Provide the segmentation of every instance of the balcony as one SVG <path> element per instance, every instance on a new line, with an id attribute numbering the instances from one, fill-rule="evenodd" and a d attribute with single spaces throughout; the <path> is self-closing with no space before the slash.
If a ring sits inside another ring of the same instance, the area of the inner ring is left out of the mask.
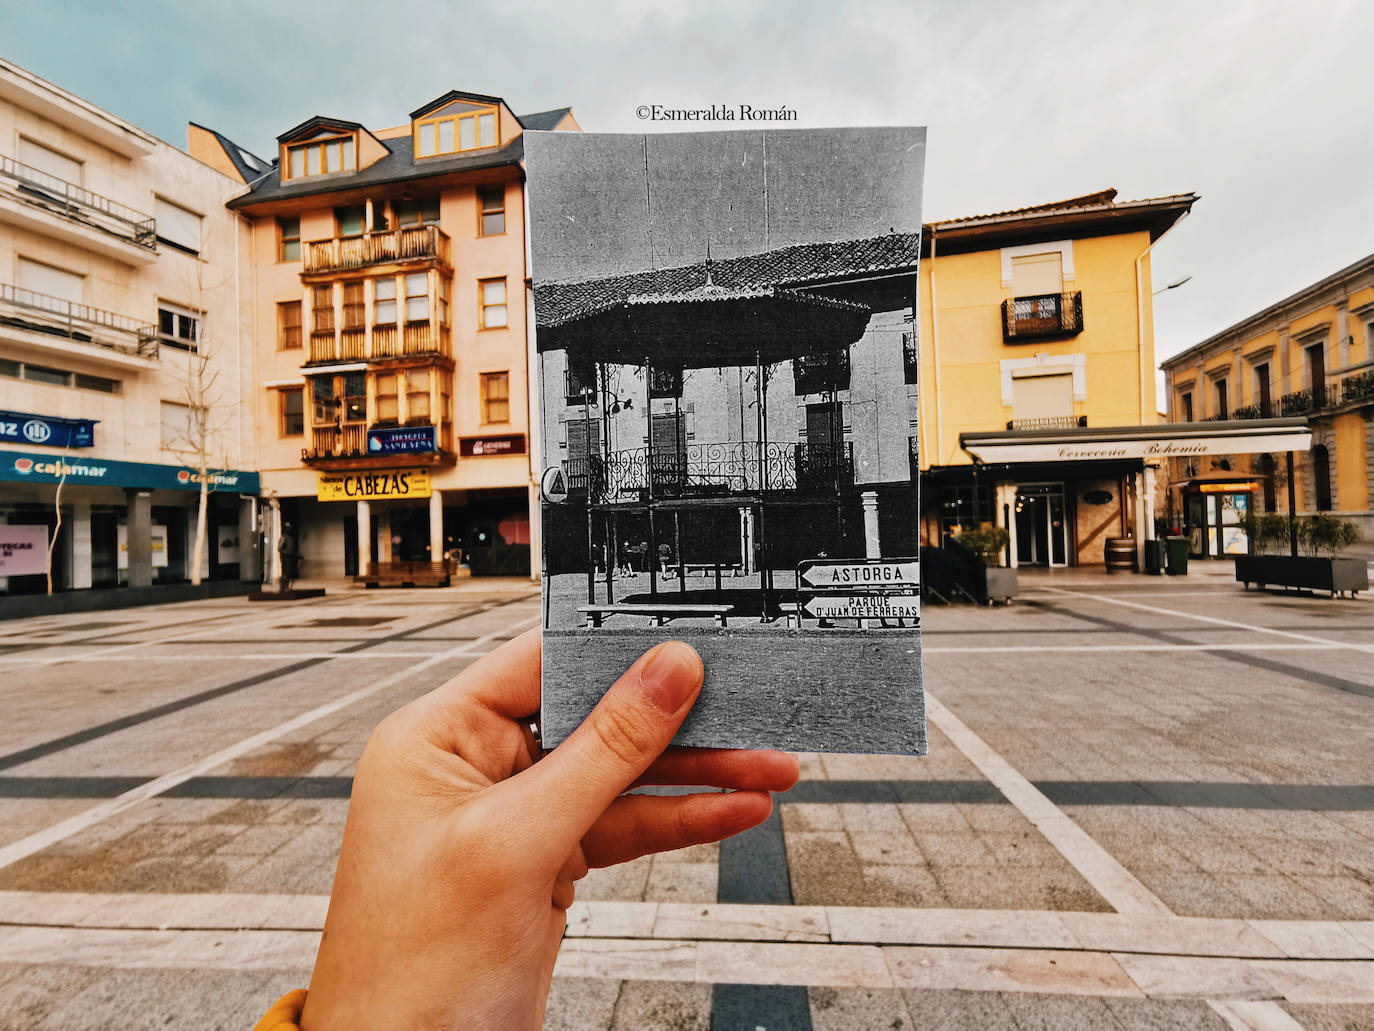
<path id="1" fill-rule="evenodd" d="M 386 265 L 419 264 L 436 264 L 446 266 L 450 264 L 450 238 L 435 225 L 424 225 L 308 242 L 305 247 L 302 277 L 320 277 Z"/>
<path id="2" fill-rule="evenodd" d="M 590 495 L 592 501 L 603 503 L 641 501 L 649 497 L 666 498 L 724 496 L 780 491 L 835 492 L 854 483 L 853 444 L 820 445 L 803 443 L 769 442 L 762 447 L 752 440 L 633 449 L 567 460 L 562 465 L 571 491 Z"/>
<path id="3" fill-rule="evenodd" d="M 794 395 L 820 394 L 849 389 L 851 371 L 849 351 L 845 348 L 820 354 L 799 356 L 793 361 Z"/>
<path id="4" fill-rule="evenodd" d="M 1341 393 L 1340 400 L 1342 404 L 1359 404 L 1374 401 L 1374 371 L 1369 371 L 1358 375 L 1347 377 L 1341 382 Z"/>
<path id="5" fill-rule="evenodd" d="M 1313 414 L 1335 408 L 1340 402 L 1340 390 L 1335 386 L 1319 386 L 1283 395 L 1280 399 L 1279 414 L 1286 417 Z"/>
<path id="6" fill-rule="evenodd" d="M 159 351 L 157 327 L 126 316 L 0 282 L 0 325 L 67 341 L 95 349 L 136 358 L 156 359 Z"/>
<path id="7" fill-rule="evenodd" d="M 308 366 L 334 364 L 342 362 L 371 361 L 414 357 L 451 358 L 451 328 L 430 321 L 406 322 L 399 326 L 395 323 L 342 329 L 320 328 L 310 333 Z"/>
<path id="8" fill-rule="evenodd" d="M 382 455 L 367 451 L 367 425 L 363 422 L 322 424 L 311 427 L 311 445 L 302 449 L 302 461 L 306 464 L 322 468 L 364 468 L 372 466 L 395 466 L 399 464 L 453 464 L 452 424 L 445 420 L 438 425 L 435 436 L 438 451 L 410 452 L 392 452 Z M 372 429 L 396 428 L 397 423 L 391 422 L 373 424 Z M 430 426 L 432 422 L 412 422 L 405 424 L 409 427 Z"/>
<path id="9" fill-rule="evenodd" d="M 1238 420 L 1266 419 L 1276 417 L 1276 412 L 1272 402 L 1262 402 L 1254 404 L 1241 406 L 1234 409 L 1229 413 L 1228 418 Z"/>
<path id="10" fill-rule="evenodd" d="M 55 228 L 60 239 L 113 256 L 118 260 L 153 261 L 156 257 L 156 229 L 153 217 L 9 157 L 0 155 L 0 197 L 12 198 L 24 204 L 9 212 L 7 220 L 51 236 Z"/>
<path id="11" fill-rule="evenodd" d="M 1046 417 L 1014 419 L 1007 421 L 1006 429 L 1010 431 L 1055 430 L 1087 427 L 1088 423 L 1086 415 L 1080 416 L 1067 415 Z"/>
<path id="12" fill-rule="evenodd" d="M 366 426 L 362 423 L 316 425 L 311 428 L 311 446 L 302 449 L 302 460 L 308 463 L 324 459 L 343 458 L 361 458 L 366 456 Z"/>
<path id="13" fill-rule="evenodd" d="M 1012 343 L 1075 335 L 1083 331 L 1083 319 L 1081 291 L 1013 298 L 1002 302 L 1003 337 L 1005 342 Z"/>

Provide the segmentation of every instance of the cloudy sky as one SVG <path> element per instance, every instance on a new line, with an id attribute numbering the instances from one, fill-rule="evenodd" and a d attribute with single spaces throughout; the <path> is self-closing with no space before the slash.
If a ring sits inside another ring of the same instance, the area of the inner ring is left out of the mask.
<path id="1" fill-rule="evenodd" d="M 1191 282 L 1156 299 L 1158 352 L 1165 357 L 1374 250 L 1374 97 L 1369 88 L 1369 41 L 1374 38 L 1374 4 L 1356 0 L 1188 0 L 1184 2 L 915 0 L 698 0 L 660 4 L 635 0 L 506 0 L 488 5 L 416 0 L 140 0 L 0 0 L 0 54 L 173 142 L 184 145 L 186 120 L 202 122 L 269 156 L 275 135 L 316 112 L 379 126 L 399 124 L 411 109 L 451 88 L 502 95 L 520 113 L 571 105 L 584 129 L 603 132 L 672 128 L 636 120 L 639 104 L 785 106 L 798 112 L 797 126 L 928 124 L 926 216 L 940 219 L 1047 201 L 1115 186 L 1123 199 L 1197 191 L 1203 199 L 1155 251 L 1155 287 L 1191 275 Z"/>

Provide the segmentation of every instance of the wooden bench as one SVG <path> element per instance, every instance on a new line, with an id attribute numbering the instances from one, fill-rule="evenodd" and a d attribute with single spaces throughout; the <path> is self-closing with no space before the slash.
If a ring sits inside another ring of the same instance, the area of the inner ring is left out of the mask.
<path id="1" fill-rule="evenodd" d="M 649 617 L 653 625 L 663 626 L 668 619 L 712 616 L 718 627 L 725 627 L 728 616 L 735 606 L 722 604 L 679 604 L 615 603 L 598 605 L 582 605 L 577 608 L 586 618 L 586 626 L 593 628 L 600 628 L 605 617 L 612 614 L 641 615 Z"/>
<path id="2" fill-rule="evenodd" d="M 366 566 L 365 571 L 356 577 L 356 581 L 362 583 L 368 588 L 389 586 L 412 587 L 430 586 L 445 587 L 450 585 L 452 573 L 448 560 L 439 562 L 393 562 L 371 563 Z"/>
<path id="3" fill-rule="evenodd" d="M 737 563 L 733 564 L 721 563 L 718 568 L 716 563 L 694 562 L 688 562 L 681 564 L 686 576 L 711 576 L 719 569 L 722 576 L 736 577 L 744 575 L 742 566 Z M 665 567 L 662 572 L 663 577 L 669 579 L 676 578 L 679 567 L 676 563 Z"/>

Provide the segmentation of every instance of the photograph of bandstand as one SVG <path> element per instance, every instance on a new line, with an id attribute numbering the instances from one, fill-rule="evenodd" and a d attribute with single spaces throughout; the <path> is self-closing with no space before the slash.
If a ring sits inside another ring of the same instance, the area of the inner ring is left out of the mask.
<path id="1" fill-rule="evenodd" d="M 544 736 L 553 743 L 572 730 L 617 675 L 644 649 L 670 636 L 690 641 L 707 662 L 704 694 L 678 739 L 680 744 L 916 753 L 925 751 L 920 684 L 916 481 L 912 474 L 916 411 L 916 300 L 924 130 L 883 129 L 579 137 L 572 147 L 534 133 L 528 141 L 541 442 L 541 543 L 544 596 Z M 841 184 L 861 193 L 848 209 L 834 201 Z M 640 198 L 637 209 L 624 204 L 627 180 Z"/>

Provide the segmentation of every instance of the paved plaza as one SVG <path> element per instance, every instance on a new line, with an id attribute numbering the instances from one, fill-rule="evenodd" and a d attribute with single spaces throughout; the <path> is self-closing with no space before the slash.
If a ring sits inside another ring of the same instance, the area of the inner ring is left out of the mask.
<path id="1" fill-rule="evenodd" d="M 930 756 L 805 755 L 800 782 L 765 825 L 732 840 L 593 872 L 579 885 L 549 1004 L 547 1028 L 979 1028 L 1374 1028 L 1374 601 L 1244 593 L 1223 565 L 1197 566 L 1185 580 L 1071 571 L 1022 574 L 1022 596 L 1005 608 L 927 607 L 924 613 Z M 0 1028 L 248 1028 L 279 994 L 306 983 L 321 929 L 355 761 L 378 719 L 539 620 L 538 590 L 520 581 L 469 581 L 454 589 L 366 591 L 333 584 L 324 598 L 271 605 L 229 600 L 0 622 Z"/>

